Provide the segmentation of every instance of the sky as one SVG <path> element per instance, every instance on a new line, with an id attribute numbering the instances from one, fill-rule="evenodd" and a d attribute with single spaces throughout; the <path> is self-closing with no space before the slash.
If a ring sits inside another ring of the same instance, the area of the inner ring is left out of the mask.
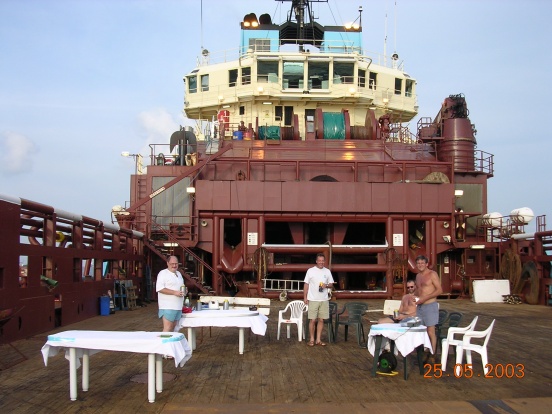
<path id="1" fill-rule="evenodd" d="M 130 175 L 135 171 L 134 159 L 121 157 L 121 151 L 150 156 L 149 144 L 165 144 L 180 125 L 194 125 L 183 116 L 184 86 L 182 77 L 194 68 L 202 47 L 215 52 L 239 47 L 239 23 L 248 12 L 271 14 L 275 23 L 282 23 L 291 3 L 268 0 L 77 0 L 0 0 L 0 194 L 32 200 L 58 209 L 110 222 L 112 206 L 125 204 L 129 198 Z M 477 131 L 477 149 L 494 155 L 494 177 L 489 180 L 488 211 L 508 215 L 512 209 L 527 207 L 552 222 L 549 171 L 552 143 L 548 99 L 551 92 L 552 40 L 552 0 L 330 0 L 313 8 L 321 24 L 338 25 L 355 20 L 362 5 L 363 48 L 375 53 L 397 53 L 407 73 L 417 81 L 419 116 L 409 123 L 413 132 L 419 117 L 435 117 L 447 95 L 465 94 L 471 120 Z M 534 221 L 527 229 L 534 230 Z"/>

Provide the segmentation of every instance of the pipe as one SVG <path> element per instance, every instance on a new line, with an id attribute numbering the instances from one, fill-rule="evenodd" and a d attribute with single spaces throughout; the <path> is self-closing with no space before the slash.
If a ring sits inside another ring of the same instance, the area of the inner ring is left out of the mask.
<path id="1" fill-rule="evenodd" d="M 375 272 L 386 272 L 388 269 L 388 265 L 384 264 L 333 264 L 331 269 L 332 272 L 366 272 L 370 271 Z M 293 272 L 305 272 L 314 265 L 311 264 L 273 264 L 268 267 L 269 272 L 282 272 L 286 271 Z M 223 271 L 224 269 L 223 265 L 219 264 L 216 269 Z M 250 266 L 244 266 L 243 270 L 245 271 L 252 270 Z"/>
<path id="2" fill-rule="evenodd" d="M 392 297 L 392 293 L 384 291 L 338 291 L 332 290 L 332 297 L 336 299 L 388 299 Z M 303 292 L 289 292 L 288 290 L 287 294 L 288 300 L 303 300 Z M 274 299 L 279 298 L 281 291 L 270 291 L 264 293 L 263 297 Z"/>
<path id="3" fill-rule="evenodd" d="M 313 254 L 327 250 L 330 246 L 327 244 L 316 245 L 296 244 L 283 245 L 265 244 L 261 245 L 271 253 L 286 253 L 299 254 L 297 253 Z M 332 254 L 355 254 L 378 253 L 383 253 L 388 247 L 387 243 L 386 245 L 331 245 Z"/>

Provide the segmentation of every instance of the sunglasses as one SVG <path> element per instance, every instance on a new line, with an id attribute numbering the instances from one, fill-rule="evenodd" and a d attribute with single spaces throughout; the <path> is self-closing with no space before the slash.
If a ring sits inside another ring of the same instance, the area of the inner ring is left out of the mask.
<path id="1" fill-rule="evenodd" d="M 407 289 L 415 289 L 415 286 L 407 286 Z"/>

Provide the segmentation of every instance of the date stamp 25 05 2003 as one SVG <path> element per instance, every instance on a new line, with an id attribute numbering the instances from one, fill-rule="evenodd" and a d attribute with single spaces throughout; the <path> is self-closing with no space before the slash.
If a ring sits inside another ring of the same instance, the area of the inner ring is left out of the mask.
<path id="1" fill-rule="evenodd" d="M 468 378 L 480 377 L 487 378 L 524 378 L 525 374 L 525 368 L 524 364 L 519 363 L 517 364 L 486 364 L 485 369 L 486 373 L 473 373 L 472 364 L 455 364 L 451 373 L 443 372 L 441 364 L 424 364 L 424 378 L 441 378 L 445 377 Z"/>

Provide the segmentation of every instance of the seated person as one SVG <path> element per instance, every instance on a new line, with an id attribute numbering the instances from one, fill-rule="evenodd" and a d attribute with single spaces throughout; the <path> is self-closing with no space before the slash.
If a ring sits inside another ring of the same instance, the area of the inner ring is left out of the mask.
<path id="1" fill-rule="evenodd" d="M 378 320 L 378 323 L 398 323 L 406 319 L 416 316 L 416 312 L 415 289 L 416 288 L 414 280 L 407 280 L 407 294 L 403 296 L 399 310 L 399 314 L 397 318 L 392 315 Z"/>

